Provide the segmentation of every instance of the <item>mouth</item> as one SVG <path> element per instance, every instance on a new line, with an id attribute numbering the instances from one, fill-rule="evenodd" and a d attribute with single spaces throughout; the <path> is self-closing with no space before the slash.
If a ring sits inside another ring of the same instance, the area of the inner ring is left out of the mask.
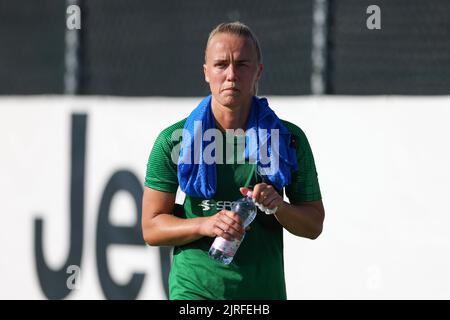
<path id="1" fill-rule="evenodd" d="M 221 91 L 225 91 L 238 92 L 239 90 L 239 89 L 232 87 L 228 87 L 230 88 L 226 88 Z"/>

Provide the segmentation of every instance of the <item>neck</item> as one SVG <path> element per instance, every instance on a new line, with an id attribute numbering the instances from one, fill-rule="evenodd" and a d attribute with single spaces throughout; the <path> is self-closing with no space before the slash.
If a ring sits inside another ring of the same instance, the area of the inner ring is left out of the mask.
<path id="1" fill-rule="evenodd" d="M 214 116 L 217 127 L 223 131 L 227 129 L 231 129 L 235 130 L 238 129 L 246 130 L 246 124 L 251 106 L 252 98 L 246 103 L 241 106 L 231 107 L 223 106 L 213 98 L 211 102 L 212 111 Z"/>

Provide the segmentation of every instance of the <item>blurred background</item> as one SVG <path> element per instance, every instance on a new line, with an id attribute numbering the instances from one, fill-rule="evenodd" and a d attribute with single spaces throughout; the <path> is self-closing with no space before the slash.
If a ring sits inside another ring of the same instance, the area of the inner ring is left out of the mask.
<path id="1" fill-rule="evenodd" d="M 450 257 L 446 254 L 450 248 L 450 207 L 445 200 L 450 191 L 449 153 L 450 85 L 450 4 L 449 0 L 363 0 L 247 1 L 39 0 L 0 0 L 0 192 L 2 200 L 0 222 L 0 299 L 167 299 L 167 277 L 170 267 L 170 248 L 145 247 L 140 232 L 140 204 L 148 155 L 159 131 L 186 116 L 209 91 L 202 70 L 205 45 L 210 31 L 221 22 L 238 20 L 253 28 L 262 46 L 264 72 L 258 88 L 260 96 L 267 96 L 279 116 L 297 124 L 306 132 L 314 153 L 327 215 L 323 234 L 315 242 L 285 234 L 286 279 L 289 299 L 450 299 Z"/>

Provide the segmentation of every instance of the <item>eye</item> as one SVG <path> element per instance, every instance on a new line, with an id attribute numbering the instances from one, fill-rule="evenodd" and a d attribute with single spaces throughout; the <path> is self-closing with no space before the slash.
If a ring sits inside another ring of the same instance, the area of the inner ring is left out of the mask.
<path id="1" fill-rule="evenodd" d="M 227 64 L 222 62 L 218 62 L 220 63 L 215 63 L 214 66 L 219 68 L 222 69 L 227 67 Z"/>

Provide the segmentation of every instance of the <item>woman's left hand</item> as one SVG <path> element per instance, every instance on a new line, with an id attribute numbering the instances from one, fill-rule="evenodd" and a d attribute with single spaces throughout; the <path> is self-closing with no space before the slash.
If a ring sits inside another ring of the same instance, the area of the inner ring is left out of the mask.
<path id="1" fill-rule="evenodd" d="M 283 198 L 277 192 L 274 187 L 265 183 L 259 183 L 254 186 L 253 190 L 243 187 L 240 188 L 240 192 L 244 195 L 246 195 L 248 191 L 252 191 L 252 196 L 254 200 L 255 198 L 256 203 L 260 204 L 269 209 L 273 209 L 279 206 L 283 203 Z"/>

